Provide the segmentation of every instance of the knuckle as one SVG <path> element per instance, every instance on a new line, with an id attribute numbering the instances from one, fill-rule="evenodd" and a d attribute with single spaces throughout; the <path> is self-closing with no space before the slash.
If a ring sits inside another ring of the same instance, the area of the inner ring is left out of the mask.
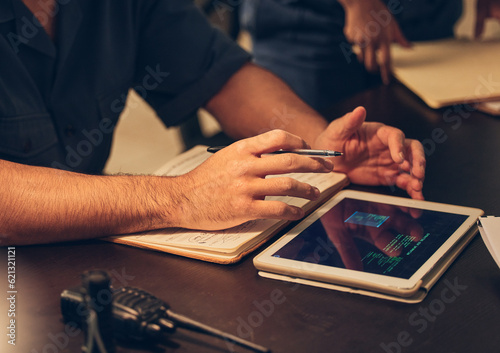
<path id="1" fill-rule="evenodd" d="M 250 146 L 251 145 L 249 139 L 244 139 L 233 143 L 230 147 L 234 148 L 236 153 L 241 154 L 247 150 Z"/>
<path id="2" fill-rule="evenodd" d="M 242 160 L 238 160 L 240 161 L 232 161 L 228 167 L 230 173 L 235 177 L 239 177 L 243 176 L 247 174 L 251 168 L 251 163 L 248 161 Z"/>
<path id="3" fill-rule="evenodd" d="M 283 130 L 276 129 L 269 132 L 268 136 L 269 140 L 270 143 L 274 145 L 281 145 L 285 144 L 288 138 L 288 133 Z"/>
<path id="4" fill-rule="evenodd" d="M 274 215 L 281 218 L 287 215 L 289 206 L 285 203 L 275 204 L 273 211 Z"/>
<path id="5" fill-rule="evenodd" d="M 233 214 L 240 215 L 247 215 L 251 213 L 250 211 L 249 213 L 250 205 L 246 197 L 239 197 L 234 199 L 233 199 L 231 203 L 230 202 L 231 211 Z"/>
<path id="6" fill-rule="evenodd" d="M 235 193 L 236 192 L 239 194 L 243 193 L 247 186 L 247 183 L 242 180 L 235 180 L 232 187 Z"/>
<path id="7" fill-rule="evenodd" d="M 295 186 L 295 182 L 293 179 L 289 178 L 283 178 L 281 181 L 281 187 L 283 191 L 289 191 L 293 190 Z"/>
<path id="8" fill-rule="evenodd" d="M 282 162 L 283 166 L 290 170 L 291 169 L 293 169 L 296 165 L 296 159 L 294 155 L 290 154 L 285 154 L 280 158 L 282 158 Z"/>

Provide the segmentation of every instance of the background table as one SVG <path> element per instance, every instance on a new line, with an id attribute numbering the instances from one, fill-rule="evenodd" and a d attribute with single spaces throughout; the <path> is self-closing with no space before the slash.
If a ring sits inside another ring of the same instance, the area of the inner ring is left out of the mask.
<path id="1" fill-rule="evenodd" d="M 500 348 L 500 270 L 493 261 L 481 239 L 478 235 L 434 287 L 422 303 L 413 305 L 392 302 L 362 296 L 259 278 L 252 262 L 253 256 L 249 256 L 236 265 L 222 266 L 161 253 L 97 241 L 25 247 L 16 247 L 16 287 L 18 291 L 16 303 L 17 336 L 15 348 L 6 344 L 7 300 L 0 301 L 0 325 L 4 333 L 0 337 L 0 351 L 5 352 L 79 352 L 84 337 L 65 330 L 59 307 L 59 296 L 62 290 L 79 284 L 81 272 L 97 267 L 110 271 L 115 286 L 129 285 L 142 288 L 167 301 L 175 311 L 270 348 L 276 353 L 315 352 L 498 352 Z M 410 137 L 417 138 L 425 144 L 428 161 L 424 194 L 428 200 L 481 208 L 488 214 L 500 215 L 500 156 L 500 121 L 496 118 L 459 106 L 436 111 L 428 108 L 404 87 L 394 84 L 365 92 L 335 106 L 325 114 L 331 117 L 339 116 L 361 104 L 368 109 L 368 120 L 381 121 L 399 127 Z M 232 350 L 223 341 L 184 331 L 173 336 L 170 344 L 159 349 L 148 347 L 119 347 L 117 352 L 223 352 Z M 7 249 L 0 248 L 2 295 L 7 295 L 6 273 Z M 404 193 L 390 188 L 363 187 L 358 189 L 400 195 Z M 247 352 L 239 347 L 236 352 Z M 455 290 L 446 289 L 455 284 Z"/>

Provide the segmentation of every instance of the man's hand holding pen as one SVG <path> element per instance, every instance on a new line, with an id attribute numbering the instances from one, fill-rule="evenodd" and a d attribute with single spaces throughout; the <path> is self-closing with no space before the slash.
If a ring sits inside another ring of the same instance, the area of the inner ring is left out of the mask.
<path id="1" fill-rule="evenodd" d="M 264 200 L 266 196 L 290 196 L 313 200 L 319 197 L 320 192 L 317 188 L 288 177 L 264 178 L 268 175 L 275 175 L 298 172 L 327 173 L 333 171 L 333 162 L 328 158 L 321 158 L 289 153 L 272 155 L 268 153 L 282 149 L 304 149 L 309 147 L 303 139 L 281 130 L 274 130 L 257 136 L 241 140 L 220 150 L 192 172 L 177 178 L 183 193 L 179 196 L 181 217 L 183 221 L 180 226 L 208 230 L 223 229 L 238 225 L 246 221 L 260 218 L 297 220 L 304 216 L 303 209 L 278 201 Z M 191 210 L 183 213 L 182 210 Z"/>

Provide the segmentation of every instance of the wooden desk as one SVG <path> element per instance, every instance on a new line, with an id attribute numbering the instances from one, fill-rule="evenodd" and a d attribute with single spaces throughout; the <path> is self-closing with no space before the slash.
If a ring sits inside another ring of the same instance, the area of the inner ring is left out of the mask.
<path id="1" fill-rule="evenodd" d="M 167 301 L 175 311 L 270 348 L 276 353 L 339 352 L 498 352 L 500 347 L 500 272 L 478 235 L 438 282 L 423 303 L 416 305 L 403 304 L 305 286 L 301 286 L 260 278 L 252 264 L 252 255 L 233 267 L 216 265 L 165 254 L 97 241 L 16 248 L 17 299 L 16 304 L 17 333 L 15 350 L 6 344 L 7 300 L 0 301 L 0 324 L 3 328 L 0 343 L 1 352 L 79 352 L 83 336 L 71 337 L 73 331 L 65 332 L 59 308 L 59 296 L 62 290 L 80 284 L 79 274 L 90 268 L 102 268 L 111 272 L 115 286 L 128 285 L 142 288 Z M 336 106 L 326 114 L 336 117 L 358 105 L 367 107 L 369 120 L 377 120 L 402 128 L 408 136 L 424 141 L 428 154 L 428 162 L 425 195 L 428 200 L 482 208 L 486 214 L 500 215 L 500 166 L 498 154 L 500 150 L 500 120 L 459 107 L 437 111 L 429 109 L 402 86 L 395 84 L 366 92 Z M 183 332 L 173 337 L 171 346 L 164 349 L 168 352 L 217 352 L 230 351 L 224 342 L 193 333 Z M 6 295 L 6 248 L 1 248 L 1 294 Z M 119 347 L 118 352 L 147 352 L 144 347 Z M 364 188 L 373 191 L 402 194 L 389 188 Z M 237 347 L 236 352 L 247 352 Z"/>

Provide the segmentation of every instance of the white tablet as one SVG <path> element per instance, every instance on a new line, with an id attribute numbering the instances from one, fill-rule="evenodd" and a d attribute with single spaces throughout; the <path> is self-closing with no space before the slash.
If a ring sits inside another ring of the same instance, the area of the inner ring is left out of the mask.
<path id="1" fill-rule="evenodd" d="M 401 297 L 411 297 L 424 287 L 428 289 L 444 271 L 476 232 L 476 221 L 483 211 L 479 209 L 456 206 L 349 190 L 344 190 L 336 195 L 254 259 L 254 265 L 266 278 L 275 274 L 281 279 L 302 279 L 304 283 L 321 283 L 334 284 L 367 291 Z"/>

